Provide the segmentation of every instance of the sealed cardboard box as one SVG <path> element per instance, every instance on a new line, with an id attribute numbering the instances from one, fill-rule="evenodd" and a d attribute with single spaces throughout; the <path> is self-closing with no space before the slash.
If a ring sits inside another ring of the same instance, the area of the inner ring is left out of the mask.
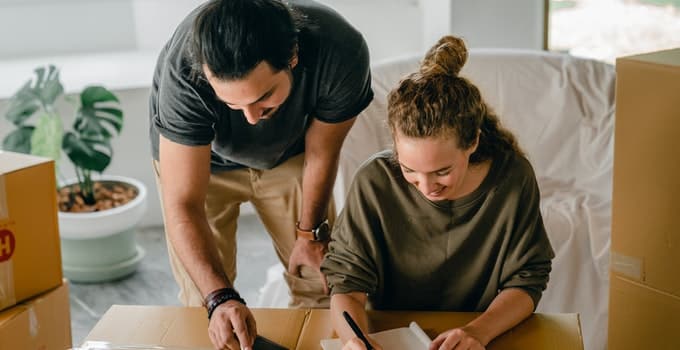
<path id="1" fill-rule="evenodd" d="M 577 314 L 534 314 L 519 325 L 491 342 L 485 349 L 491 350 L 498 349 L 540 349 L 563 350 L 583 350 L 583 342 L 579 319 Z M 407 327 L 412 320 L 417 323 L 431 339 L 446 330 L 464 325 L 480 314 L 476 313 L 440 312 L 393 311 L 369 311 L 369 321 L 375 331 Z M 321 340 L 336 337 L 331 323 L 330 310 L 314 309 L 310 313 L 305 323 L 297 349 L 302 350 L 315 350 L 320 349 Z"/>
<path id="2" fill-rule="evenodd" d="M 9 152 L 0 151 L 0 310 L 61 285 L 62 279 L 60 245 L 58 226 L 55 171 L 53 161 L 44 158 Z"/>
<path id="3" fill-rule="evenodd" d="M 0 350 L 62 350 L 71 348 L 71 337 L 68 284 L 64 283 L 59 287 L 0 312 Z"/>
<path id="4" fill-rule="evenodd" d="M 644 348 L 665 349 L 677 349 L 680 342 L 680 335 L 677 331 L 658 336 L 658 331 L 667 327 L 671 310 L 676 310 L 680 296 L 680 274 L 676 271 L 680 263 L 680 222 L 678 218 L 678 199 L 680 195 L 680 55 L 680 49 L 675 49 L 617 59 L 616 112 L 612 217 L 609 335 L 610 349 L 639 349 L 638 344 L 644 344 Z"/>
<path id="5" fill-rule="evenodd" d="M 680 297 L 670 295 L 618 276 L 612 276 L 610 288 L 611 299 L 610 306 L 614 314 L 610 318 L 609 349 L 642 349 L 675 350 L 680 349 L 680 338 L 677 334 L 680 327 Z"/>
<path id="6" fill-rule="evenodd" d="M 179 349 L 208 350 L 213 348 L 208 335 L 208 321 L 205 309 L 198 307 L 140 306 L 129 306 L 113 305 L 103 316 L 86 338 L 79 350 L 120 349 L 124 349 L 132 347 L 160 347 L 166 349 Z M 257 324 L 258 334 L 289 349 L 295 349 L 305 319 L 308 311 L 303 309 L 251 309 Z"/>

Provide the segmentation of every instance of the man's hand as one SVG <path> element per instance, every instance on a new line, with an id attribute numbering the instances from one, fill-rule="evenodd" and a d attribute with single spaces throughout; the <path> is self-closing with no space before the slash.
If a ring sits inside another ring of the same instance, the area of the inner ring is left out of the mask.
<path id="1" fill-rule="evenodd" d="M 241 350 L 241 343 L 244 350 L 251 350 L 257 333 L 255 320 L 251 312 L 246 305 L 234 300 L 229 300 L 219 306 L 215 309 L 209 322 L 208 332 L 211 340 L 216 349 L 221 350 Z"/>
<path id="2" fill-rule="evenodd" d="M 434 339 L 430 345 L 429 350 L 484 350 L 485 346 L 479 340 L 479 335 L 474 334 L 473 330 L 466 327 L 451 329 L 442 333 Z"/>
<path id="3" fill-rule="evenodd" d="M 351 339 L 342 347 L 342 350 L 366 350 L 366 347 L 363 341 L 359 338 L 355 337 Z M 374 350 L 382 350 L 383 348 L 369 336 L 365 336 Z"/>
<path id="4" fill-rule="evenodd" d="M 302 265 L 311 267 L 312 268 L 319 273 L 323 286 L 325 295 L 329 293 L 325 275 L 321 272 L 320 267 L 324 255 L 327 251 L 328 242 L 316 242 L 301 238 L 297 238 L 289 259 L 288 269 L 288 273 L 294 276 L 300 276 L 300 268 Z"/>

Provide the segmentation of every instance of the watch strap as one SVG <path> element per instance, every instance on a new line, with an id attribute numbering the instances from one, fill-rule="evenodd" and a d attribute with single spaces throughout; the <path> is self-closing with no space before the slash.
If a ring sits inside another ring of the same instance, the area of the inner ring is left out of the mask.
<path id="1" fill-rule="evenodd" d="M 297 222 L 296 225 L 296 237 L 299 238 L 303 238 L 311 241 L 315 241 L 316 239 L 313 228 L 312 230 L 304 230 L 299 227 L 299 222 Z"/>

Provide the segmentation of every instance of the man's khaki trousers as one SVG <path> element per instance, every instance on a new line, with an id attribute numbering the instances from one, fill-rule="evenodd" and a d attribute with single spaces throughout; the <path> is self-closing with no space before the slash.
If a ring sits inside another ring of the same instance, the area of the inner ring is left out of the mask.
<path id="1" fill-rule="evenodd" d="M 261 170 L 245 168 L 211 174 L 205 205 L 207 219 L 211 228 L 214 242 L 218 249 L 222 265 L 232 284 L 236 277 L 236 258 L 237 252 L 236 235 L 240 204 L 250 201 L 271 237 L 279 260 L 287 268 L 290 255 L 296 238 L 295 223 L 298 219 L 301 205 L 302 173 L 304 153 L 292 158 L 270 170 Z M 291 291 L 290 307 L 328 307 L 330 298 L 323 293 L 323 287 L 318 272 L 304 265 L 300 271 L 300 276 L 293 276 L 286 272 L 284 277 Z M 171 267 L 180 290 L 179 299 L 185 306 L 202 306 L 203 297 L 175 253 L 165 230 Z M 160 171 L 158 162 L 154 160 L 153 164 L 156 176 L 156 182 L 162 200 L 162 189 L 160 183 Z M 331 224 L 335 216 L 335 209 L 331 198 L 327 216 Z"/>

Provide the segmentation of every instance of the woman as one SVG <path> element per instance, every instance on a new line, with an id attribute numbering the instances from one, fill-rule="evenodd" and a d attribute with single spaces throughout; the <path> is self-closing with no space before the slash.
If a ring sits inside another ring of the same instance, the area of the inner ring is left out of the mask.
<path id="1" fill-rule="evenodd" d="M 462 39 L 448 36 L 443 38 L 427 53 L 419 71 L 405 78 L 388 96 L 388 123 L 394 139 L 394 150 L 378 153 L 360 168 L 350 189 L 345 207 L 335 225 L 331 244 L 322 266 L 331 290 L 331 310 L 335 328 L 345 344 L 345 349 L 365 349 L 364 345 L 355 335 L 342 316 L 343 311 L 348 311 L 366 334 L 368 329 L 365 307 L 368 300 L 375 309 L 465 311 L 484 311 L 481 315 L 463 327 L 449 330 L 435 338 L 429 349 L 483 349 L 491 340 L 519 323 L 533 312 L 547 283 L 553 254 L 539 211 L 539 192 L 532 167 L 519 148 L 513 135 L 503 128 L 474 85 L 458 75 L 467 58 L 467 51 Z"/>

